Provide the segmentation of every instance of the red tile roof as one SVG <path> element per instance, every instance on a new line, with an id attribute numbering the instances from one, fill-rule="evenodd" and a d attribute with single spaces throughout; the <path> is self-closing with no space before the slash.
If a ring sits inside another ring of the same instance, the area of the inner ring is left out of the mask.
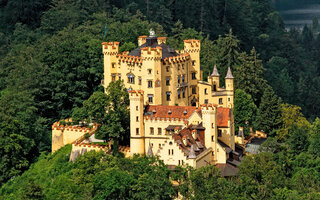
<path id="1" fill-rule="evenodd" d="M 230 109 L 228 108 L 218 107 L 217 110 L 217 123 L 218 127 L 228 127 L 228 122 L 230 119 Z"/>
<path id="2" fill-rule="evenodd" d="M 201 109 L 200 107 L 182 106 L 173 106 L 153 105 L 149 105 L 147 106 L 146 106 L 144 115 L 146 116 L 150 116 L 152 118 L 172 118 L 187 119 L 195 112 L 196 112 L 201 116 L 202 116 Z M 218 107 L 217 110 L 217 123 L 218 127 L 228 127 L 228 122 L 230 119 L 230 109 L 228 108 Z M 169 114 L 169 110 L 171 110 L 171 114 Z M 184 112 L 187 111 L 186 113 Z"/>

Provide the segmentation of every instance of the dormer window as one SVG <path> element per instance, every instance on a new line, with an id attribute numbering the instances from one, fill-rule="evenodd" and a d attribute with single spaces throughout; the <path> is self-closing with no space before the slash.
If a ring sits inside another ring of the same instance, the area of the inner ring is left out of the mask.
<path id="1" fill-rule="evenodd" d="M 185 116 L 187 114 L 187 110 L 186 109 L 183 113 Z"/>
<path id="2" fill-rule="evenodd" d="M 168 114 L 171 115 L 172 113 L 171 109 L 169 109 Z"/>

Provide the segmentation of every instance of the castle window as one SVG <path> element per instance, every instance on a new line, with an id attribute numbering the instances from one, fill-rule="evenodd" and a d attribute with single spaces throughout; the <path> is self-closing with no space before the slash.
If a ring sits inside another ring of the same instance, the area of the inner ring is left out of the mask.
<path id="1" fill-rule="evenodd" d="M 159 148 L 161 148 L 161 144 L 159 144 Z"/>
<path id="2" fill-rule="evenodd" d="M 170 92 L 166 92 L 167 101 L 170 101 L 171 100 L 170 95 L 171 97 L 171 93 Z"/>
<path id="3" fill-rule="evenodd" d="M 169 144 L 170 145 L 174 144 L 170 141 Z"/>
<path id="4" fill-rule="evenodd" d="M 171 154 L 173 155 L 174 154 L 174 150 L 172 148 L 171 152 L 172 150 Z"/>
<path id="5" fill-rule="evenodd" d="M 178 92 L 178 99 L 180 99 L 180 90 L 176 91 Z"/>
<path id="6" fill-rule="evenodd" d="M 194 72 L 192 72 L 192 80 L 195 80 L 196 78 L 196 73 Z"/>
<path id="7" fill-rule="evenodd" d="M 154 135 L 154 128 L 152 127 L 150 127 L 150 135 Z"/>
<path id="8" fill-rule="evenodd" d="M 185 89 L 183 89 L 182 92 L 182 97 L 185 98 Z"/>
<path id="9" fill-rule="evenodd" d="M 184 161 L 182 159 L 181 162 L 182 160 L 182 165 L 184 165 Z"/>
<path id="10" fill-rule="evenodd" d="M 139 83 L 138 81 L 139 85 L 141 85 L 142 79 L 141 77 L 137 78 L 139 79 Z"/>
<path id="11" fill-rule="evenodd" d="M 178 160 L 178 165 L 182 165 L 180 163 L 180 160 Z"/>
<path id="12" fill-rule="evenodd" d="M 153 103 L 153 95 L 150 94 L 149 93 L 148 98 L 149 103 Z"/>
<path id="13" fill-rule="evenodd" d="M 136 122 L 139 122 L 139 118 L 140 117 L 136 116 Z"/>
<path id="14" fill-rule="evenodd" d="M 178 70 L 180 70 L 180 64 L 178 64 Z"/>
<path id="15" fill-rule="evenodd" d="M 195 66 L 195 62 L 197 61 L 193 60 L 192 63 L 193 66 Z"/>
<path id="16" fill-rule="evenodd" d="M 228 98 L 228 102 L 230 102 L 230 98 Z"/>
<path id="17" fill-rule="evenodd" d="M 207 94 L 207 89 L 208 88 L 204 89 L 204 94 L 207 95 L 208 93 Z"/>
<path id="18" fill-rule="evenodd" d="M 138 111 L 138 106 L 136 106 L 136 111 Z"/>
<path id="19" fill-rule="evenodd" d="M 211 137 L 213 143 L 214 140 L 214 136 Z"/>
<path id="20" fill-rule="evenodd" d="M 112 81 L 114 82 L 116 78 L 116 75 L 114 74 L 112 74 Z"/>
<path id="21" fill-rule="evenodd" d="M 180 76 L 178 76 L 178 83 L 180 83 Z"/>
<path id="22" fill-rule="evenodd" d="M 167 72 L 169 72 L 169 66 L 167 66 L 166 69 Z"/>
<path id="23" fill-rule="evenodd" d="M 148 81 L 148 88 L 152 88 L 152 84 L 153 86 L 152 82 L 153 81 Z"/>
<path id="24" fill-rule="evenodd" d="M 130 74 L 129 76 L 128 74 L 128 83 L 134 84 L 134 75 Z"/>
<path id="25" fill-rule="evenodd" d="M 185 76 L 183 75 L 182 75 L 182 82 L 183 84 L 185 80 Z"/>
<path id="26" fill-rule="evenodd" d="M 219 98 L 219 104 L 223 104 L 223 102 L 222 98 Z"/>
<path id="27" fill-rule="evenodd" d="M 182 68 L 184 71 L 184 64 L 182 64 Z"/>
<path id="28" fill-rule="evenodd" d="M 160 128 L 158 128 L 158 135 L 162 135 L 162 129 Z"/>
<path id="29" fill-rule="evenodd" d="M 214 123 L 212 123 L 212 128 L 214 128 Z"/>
<path id="30" fill-rule="evenodd" d="M 213 91 L 217 91 L 216 84 L 214 84 L 213 87 Z"/>
<path id="31" fill-rule="evenodd" d="M 112 64 L 112 68 L 115 68 L 116 63 L 113 62 Z"/>
<path id="32" fill-rule="evenodd" d="M 171 152 L 169 148 L 168 150 L 168 154 L 169 156 Z"/>
<path id="33" fill-rule="evenodd" d="M 170 84 L 170 77 L 167 77 L 166 80 L 166 85 L 169 86 Z"/>
<path id="34" fill-rule="evenodd" d="M 139 135 L 139 128 L 136 128 L 136 135 Z"/>
<path id="35" fill-rule="evenodd" d="M 218 132 L 218 137 L 222 137 L 222 130 L 219 129 Z"/>
<path id="36" fill-rule="evenodd" d="M 151 74 L 152 73 L 152 69 L 148 69 L 148 74 Z"/>
<path id="37" fill-rule="evenodd" d="M 192 94 L 196 94 L 196 86 L 192 86 Z"/>
<path id="38" fill-rule="evenodd" d="M 208 104 L 208 99 L 205 99 L 204 102 L 204 104 Z"/>

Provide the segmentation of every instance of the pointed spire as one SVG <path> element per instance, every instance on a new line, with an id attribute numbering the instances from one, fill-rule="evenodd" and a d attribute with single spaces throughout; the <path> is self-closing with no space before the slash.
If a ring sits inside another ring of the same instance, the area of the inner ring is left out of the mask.
<path id="1" fill-rule="evenodd" d="M 217 66 L 215 65 L 212 73 L 211 76 L 220 76 L 219 72 L 218 74 Z"/>
<path id="2" fill-rule="evenodd" d="M 230 67 L 228 67 L 228 71 L 226 77 L 224 78 L 229 79 L 233 79 L 234 78 L 231 71 Z"/>
<path id="3" fill-rule="evenodd" d="M 148 157 L 152 157 L 153 155 L 152 147 L 149 141 L 149 146 L 147 154 Z"/>
<path id="4" fill-rule="evenodd" d="M 190 159 L 195 159 L 197 157 L 195 153 L 194 147 L 194 143 L 192 146 L 191 144 L 190 152 L 189 150 L 188 157 Z"/>

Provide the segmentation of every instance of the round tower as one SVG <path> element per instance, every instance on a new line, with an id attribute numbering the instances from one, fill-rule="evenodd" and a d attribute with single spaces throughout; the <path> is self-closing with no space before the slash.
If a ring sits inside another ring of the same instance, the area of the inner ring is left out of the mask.
<path id="1" fill-rule="evenodd" d="M 144 97 L 144 92 L 142 91 L 136 91 L 132 90 L 129 95 L 130 101 L 130 150 L 131 154 L 145 154 L 145 142 L 143 114 L 144 110 L 143 102 L 144 100 L 143 95 Z"/>
<path id="2" fill-rule="evenodd" d="M 212 91 L 218 91 L 218 90 L 220 86 L 220 74 L 218 73 L 217 66 L 215 65 L 212 73 L 209 78 L 211 80 L 210 84 L 212 85 Z"/>
<path id="3" fill-rule="evenodd" d="M 228 71 L 226 76 L 225 79 L 225 83 L 227 95 L 227 106 L 232 107 L 233 107 L 234 93 L 234 78 L 231 71 L 230 67 L 228 67 Z"/>

